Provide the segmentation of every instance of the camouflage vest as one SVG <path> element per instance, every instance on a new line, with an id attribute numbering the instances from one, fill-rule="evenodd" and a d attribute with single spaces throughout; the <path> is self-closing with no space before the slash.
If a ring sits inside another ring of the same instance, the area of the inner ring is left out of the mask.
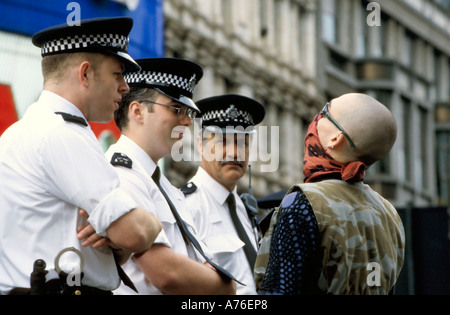
<path id="1" fill-rule="evenodd" d="M 404 261 L 405 236 L 402 222 L 395 208 L 385 199 L 362 182 L 351 184 L 338 180 L 326 180 L 317 183 L 299 184 L 292 187 L 288 193 L 297 188 L 303 191 L 311 204 L 317 220 L 321 242 L 319 257 L 317 288 L 313 288 L 306 288 L 310 292 L 316 292 L 318 287 L 321 292 L 329 294 L 388 294 L 394 285 L 398 277 Z M 272 217 L 271 226 L 262 240 L 255 267 L 255 279 L 257 288 L 263 278 L 269 257 L 270 241 L 277 214 Z"/>

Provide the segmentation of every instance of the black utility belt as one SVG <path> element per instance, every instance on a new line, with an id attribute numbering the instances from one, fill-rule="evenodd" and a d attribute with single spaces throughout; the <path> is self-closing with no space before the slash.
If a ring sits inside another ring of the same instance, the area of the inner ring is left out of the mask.
<path id="1" fill-rule="evenodd" d="M 32 273 L 30 275 L 30 288 L 18 287 L 12 289 L 9 293 L 9 295 L 112 295 L 112 291 L 99 289 L 94 287 L 88 286 L 82 284 L 83 273 L 82 271 L 84 264 L 83 256 L 80 251 L 72 247 L 62 249 L 55 259 L 55 269 L 46 270 L 46 263 L 43 259 L 38 259 L 34 261 Z M 61 270 L 59 266 L 59 259 L 65 252 L 74 252 L 80 257 L 80 263 L 79 272 L 75 272 L 68 274 Z"/>
<path id="2" fill-rule="evenodd" d="M 98 289 L 98 288 L 83 285 L 81 286 L 66 287 L 65 290 L 64 295 L 113 295 L 112 291 Z"/>
<path id="3" fill-rule="evenodd" d="M 46 295 L 113 295 L 112 291 L 104 290 L 93 287 L 83 285 L 81 286 L 65 286 L 60 290 L 56 291 L 50 290 L 45 290 L 40 293 L 32 293 L 32 290 L 29 288 L 25 288 L 17 287 L 12 289 L 9 293 L 9 295 L 41 295 L 39 294 Z"/>

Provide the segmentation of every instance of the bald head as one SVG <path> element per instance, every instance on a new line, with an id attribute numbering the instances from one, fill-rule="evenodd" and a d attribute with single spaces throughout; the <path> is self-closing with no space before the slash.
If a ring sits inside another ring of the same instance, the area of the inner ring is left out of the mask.
<path id="1" fill-rule="evenodd" d="M 348 143 L 340 145 L 339 149 L 334 152 L 338 156 L 333 156 L 337 161 L 346 162 L 353 160 L 359 160 L 369 165 L 384 157 L 391 149 L 395 142 L 397 133 L 397 127 L 395 119 L 389 109 L 372 97 L 364 94 L 356 93 L 348 93 L 332 100 L 329 107 L 329 111 L 331 115 L 349 135 L 355 145 L 354 149 L 350 148 Z M 329 139 L 332 139 L 333 128 L 321 128 L 325 133 L 329 133 Z M 319 136 L 321 131 L 318 126 Z M 333 131 L 336 133 L 337 128 Z"/>

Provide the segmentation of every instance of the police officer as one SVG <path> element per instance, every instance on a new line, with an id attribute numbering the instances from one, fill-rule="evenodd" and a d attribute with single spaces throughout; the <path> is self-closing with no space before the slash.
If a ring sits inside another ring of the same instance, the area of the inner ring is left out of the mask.
<path id="1" fill-rule="evenodd" d="M 106 154 L 116 169 L 120 177 L 122 187 L 161 220 L 163 229 L 152 247 L 143 254 L 134 255 L 124 266 L 125 271 L 129 274 L 141 294 L 235 294 L 235 282 L 221 277 L 216 271 L 194 247 L 187 233 L 195 237 L 196 231 L 192 219 L 187 210 L 183 194 L 169 182 L 160 170 L 157 164 L 160 159 L 170 155 L 173 145 L 182 138 L 184 129 L 190 126 L 199 110 L 191 99 L 196 85 L 203 75 L 201 67 L 195 63 L 187 60 L 175 58 L 151 58 L 136 60 L 143 70 L 125 73 L 125 77 L 131 89 L 124 97 L 115 115 L 115 121 L 122 134 L 118 142 L 110 147 Z M 115 294 L 133 294 L 134 292 L 122 285 Z"/>
<path id="2" fill-rule="evenodd" d="M 185 185 L 181 189 L 186 195 L 187 202 L 193 214 L 201 238 L 213 252 L 214 258 L 218 263 L 226 268 L 246 285 L 237 284 L 237 294 L 256 294 L 253 273 L 253 269 L 257 248 L 257 232 L 242 201 L 237 193 L 237 183 L 245 174 L 249 161 L 250 135 L 255 133 L 255 125 L 261 122 L 265 114 L 265 110 L 262 104 L 253 99 L 240 95 L 229 94 L 202 99 L 196 103 L 201 111 L 202 134 L 197 139 L 197 145 L 202 157 L 201 163 L 195 176 Z"/>
<path id="3" fill-rule="evenodd" d="M 121 189 L 118 176 L 103 154 L 101 147 L 87 122 L 91 121 L 108 122 L 113 118 L 113 113 L 122 97 L 130 89 L 121 74 L 125 68 L 139 69 L 139 65 L 127 54 L 128 36 L 133 24 L 133 19 L 125 17 L 82 20 L 80 26 L 70 27 L 65 24 L 46 29 L 35 34 L 32 39 L 33 43 L 41 48 L 44 88 L 38 100 L 29 107 L 23 118 L 8 129 L 0 139 L 0 290 L 2 294 L 10 293 L 13 288 L 29 288 L 34 260 L 43 259 L 49 269 L 55 268 L 55 259 L 59 253 L 72 249 L 78 253 L 84 262 L 83 274 L 77 293 L 106 294 L 120 285 L 118 262 L 124 262 L 132 252 L 142 252 L 150 247 L 161 228 L 160 222 L 148 212 L 139 206 L 128 193 Z M 65 273 L 73 272 L 77 262 L 67 258 L 59 260 L 57 266 Z M 84 208 L 88 221 L 80 213 L 79 208 Z M 91 244 L 105 244 L 111 247 L 87 246 Z M 78 225 L 85 226 L 77 235 Z"/>

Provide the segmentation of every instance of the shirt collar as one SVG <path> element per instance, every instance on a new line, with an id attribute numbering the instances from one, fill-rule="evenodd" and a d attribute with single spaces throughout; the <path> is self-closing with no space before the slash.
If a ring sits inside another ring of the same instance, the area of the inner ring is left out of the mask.
<path id="1" fill-rule="evenodd" d="M 66 113 L 83 118 L 87 121 L 87 120 L 79 108 L 64 98 L 59 95 L 47 90 L 43 90 L 39 98 L 38 102 L 44 104 L 48 110 L 54 112 L 58 111 Z"/>
<path id="2" fill-rule="evenodd" d="M 220 205 L 223 205 L 226 201 L 227 198 L 230 193 L 223 185 L 218 182 L 213 178 L 201 167 L 199 167 L 197 173 L 196 177 L 198 178 L 199 182 L 201 182 L 204 187 L 213 197 Z M 235 186 L 232 192 L 236 198 L 237 192 L 237 186 Z"/>
<path id="3" fill-rule="evenodd" d="M 156 164 L 144 150 L 137 144 L 132 140 L 126 136 L 122 134 L 118 140 L 117 144 L 126 149 L 126 154 L 129 154 L 131 159 L 136 159 L 143 167 L 150 177 L 151 177 L 153 173 L 156 168 Z"/>

